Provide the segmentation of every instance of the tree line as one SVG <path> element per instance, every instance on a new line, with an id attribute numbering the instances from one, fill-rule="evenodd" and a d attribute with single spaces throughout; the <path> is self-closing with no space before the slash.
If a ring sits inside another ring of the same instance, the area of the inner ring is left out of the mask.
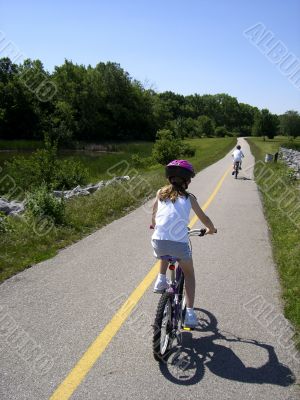
<path id="1" fill-rule="evenodd" d="M 46 134 L 64 143 L 80 140 L 98 142 L 120 140 L 155 140 L 157 130 L 170 129 L 177 137 L 230 136 L 252 135 L 273 137 L 280 132 L 290 136 L 297 136 L 300 132 L 300 115 L 295 111 L 289 111 L 282 116 L 275 115 L 266 109 L 261 110 L 248 104 L 238 102 L 237 99 L 227 94 L 203 95 L 196 94 L 185 96 L 169 91 L 161 93 L 145 87 L 138 81 L 132 78 L 119 64 L 111 62 L 100 62 L 94 67 L 74 64 L 66 59 L 63 65 L 55 67 L 52 74 L 45 70 L 41 61 L 28 59 L 18 66 L 8 58 L 1 58 L 0 63 L 0 139 L 42 139 Z"/>

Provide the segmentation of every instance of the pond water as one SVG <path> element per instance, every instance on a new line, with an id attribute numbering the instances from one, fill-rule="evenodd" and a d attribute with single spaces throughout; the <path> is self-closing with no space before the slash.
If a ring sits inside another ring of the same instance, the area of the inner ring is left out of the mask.
<path id="1" fill-rule="evenodd" d="M 101 150 L 65 150 L 59 151 L 59 158 L 64 159 L 69 159 L 71 158 L 79 161 L 88 169 L 89 175 L 89 180 L 92 182 L 96 182 L 102 179 L 110 179 L 111 177 L 108 171 L 110 168 L 122 161 L 130 162 L 132 153 L 136 153 L 142 156 L 150 156 L 153 144 L 151 143 L 134 143 L 132 144 L 122 144 L 118 150 L 114 152 L 109 152 Z M 5 172 L 5 161 L 10 161 L 15 157 L 21 156 L 27 158 L 32 154 L 33 150 L 0 150 L 0 165 L 3 169 L 2 173 Z M 124 167 L 124 175 L 126 175 Z"/>
<path id="2" fill-rule="evenodd" d="M 107 171 L 109 168 L 123 159 L 127 159 L 129 158 L 127 154 L 119 153 L 92 152 L 90 151 L 62 151 L 58 153 L 60 159 L 73 159 L 81 162 L 83 166 L 87 168 L 89 172 L 90 180 L 93 181 L 109 177 Z M 11 161 L 17 157 L 21 157 L 29 158 L 32 153 L 31 151 L 7 151 L 3 152 L 0 152 L 0 167 L 2 167 L 4 173 L 5 169 L 5 161 Z"/>

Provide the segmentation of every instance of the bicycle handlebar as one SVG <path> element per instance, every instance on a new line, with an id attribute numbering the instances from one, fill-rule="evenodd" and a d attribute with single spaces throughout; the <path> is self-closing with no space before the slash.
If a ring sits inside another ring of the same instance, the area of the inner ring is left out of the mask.
<path id="1" fill-rule="evenodd" d="M 207 228 L 197 229 L 191 229 L 187 228 L 189 229 L 188 234 L 190 236 L 201 236 L 199 237 L 205 236 L 207 230 L 205 229 Z M 149 229 L 154 229 L 154 226 L 152 225 L 150 225 Z M 217 232 L 218 231 L 214 232 L 217 233 Z"/>
<path id="2" fill-rule="evenodd" d="M 201 236 L 199 237 L 205 236 L 207 230 L 205 229 L 207 228 L 203 228 L 201 229 L 197 229 L 189 230 L 189 236 Z"/>

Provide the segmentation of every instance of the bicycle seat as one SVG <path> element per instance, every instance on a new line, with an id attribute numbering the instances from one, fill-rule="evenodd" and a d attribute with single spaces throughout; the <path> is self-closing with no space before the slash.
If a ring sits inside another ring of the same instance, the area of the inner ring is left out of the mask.
<path id="1" fill-rule="evenodd" d="M 178 261 L 178 258 L 177 258 L 173 256 L 167 255 L 163 255 L 165 256 L 160 256 L 160 259 L 165 260 L 167 260 L 171 262 L 175 262 Z"/>

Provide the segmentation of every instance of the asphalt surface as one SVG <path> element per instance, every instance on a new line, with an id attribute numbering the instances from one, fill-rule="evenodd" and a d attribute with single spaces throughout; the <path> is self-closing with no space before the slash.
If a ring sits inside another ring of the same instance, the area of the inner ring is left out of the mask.
<path id="1" fill-rule="evenodd" d="M 292 329 L 283 318 L 280 285 L 272 256 L 269 234 L 256 184 L 252 179 L 254 159 L 246 142 L 240 139 L 246 157 L 238 181 L 229 174 L 206 212 L 218 228 L 218 235 L 192 239 L 197 286 L 195 306 L 205 328 L 182 333 L 183 344 L 171 353 L 169 362 L 161 365 L 153 359 L 151 347 L 151 326 L 159 296 L 152 293 L 152 286 L 146 293 L 71 398 L 75 400 L 122 399 L 215 399 L 299 400 L 299 374 L 300 358 L 289 339 Z M 151 233 L 148 229 L 150 220 L 149 204 L 136 210 L 62 251 L 52 259 L 41 263 L 4 282 L 0 288 L 0 399 L 36 400 L 48 399 L 78 361 L 89 346 L 115 314 L 120 306 L 143 279 L 155 262 L 150 244 Z M 189 189 L 196 195 L 200 204 L 204 204 L 231 163 L 231 156 L 226 157 L 197 175 Z"/>

